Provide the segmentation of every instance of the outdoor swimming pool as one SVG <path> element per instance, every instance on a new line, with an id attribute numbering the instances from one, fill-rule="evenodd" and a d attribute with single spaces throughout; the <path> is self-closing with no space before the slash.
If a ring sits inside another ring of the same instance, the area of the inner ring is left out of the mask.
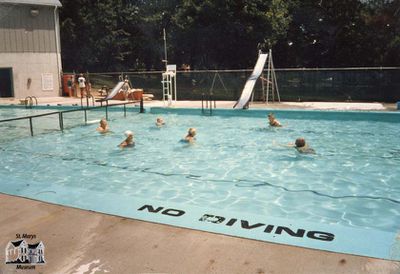
<path id="1" fill-rule="evenodd" d="M 400 146 L 398 139 L 400 132 L 400 115 L 395 113 L 322 112 L 314 111 L 276 111 L 276 116 L 285 127 L 269 129 L 266 118 L 267 110 L 240 111 L 218 110 L 214 116 L 201 116 L 199 110 L 167 110 L 154 108 L 146 114 L 129 113 L 126 119 L 114 119 L 109 122 L 112 133 L 102 135 L 96 132 L 97 123 L 68 129 L 63 132 L 56 131 L 32 137 L 28 136 L 1 142 L 0 191 L 6 193 L 124 216 L 130 204 L 136 201 L 145 201 L 154 205 L 172 205 L 176 207 L 216 210 L 227 214 L 234 213 L 244 217 L 257 216 L 287 220 L 288 224 L 315 224 L 324 228 L 332 227 L 378 232 L 387 235 L 396 235 L 400 227 Z M 293 149 L 283 146 L 302 136 L 317 151 L 317 155 L 301 155 Z M 136 146 L 131 149 L 121 149 L 116 146 L 124 139 L 123 131 L 130 129 L 135 133 Z M 196 142 L 193 146 L 179 142 L 189 127 L 195 127 L 198 133 Z M 163 116 L 167 126 L 159 129 L 154 125 L 157 116 Z M 399 260 L 398 255 L 389 250 L 388 258 Z M 98 119 L 103 118 L 103 112 L 98 112 Z M 360 255 L 375 256 L 362 251 Z M 128 214 L 128 217 L 141 218 L 140 216 Z"/>

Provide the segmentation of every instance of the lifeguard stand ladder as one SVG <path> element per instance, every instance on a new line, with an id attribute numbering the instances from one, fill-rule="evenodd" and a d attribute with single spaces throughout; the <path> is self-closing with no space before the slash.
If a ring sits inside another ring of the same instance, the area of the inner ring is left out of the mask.
<path id="1" fill-rule="evenodd" d="M 175 103 L 177 99 L 176 82 L 176 65 L 168 65 L 166 66 L 166 70 L 162 75 L 162 81 L 161 81 L 163 89 L 163 99 L 164 107 L 167 103 L 167 106 L 171 106 L 173 100 Z"/>
<path id="2" fill-rule="evenodd" d="M 280 102 L 280 98 L 279 91 L 277 83 L 275 71 L 273 63 L 272 55 L 272 51 L 270 48 L 267 61 L 268 62 L 267 69 L 267 76 L 265 79 L 264 74 L 260 77 L 262 81 L 262 88 L 264 101 L 268 104 L 269 99 L 271 102 L 275 102 L 275 94 L 276 94 L 278 101 L 279 102 Z"/>

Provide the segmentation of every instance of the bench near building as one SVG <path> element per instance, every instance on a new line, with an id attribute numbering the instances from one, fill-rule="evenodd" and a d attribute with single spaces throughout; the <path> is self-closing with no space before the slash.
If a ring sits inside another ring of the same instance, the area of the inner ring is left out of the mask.
<path id="1" fill-rule="evenodd" d="M 58 8 L 62 6 L 59 0 L 0 0 L 0 97 L 24 98 L 28 96 L 45 97 L 52 97 L 60 95 L 61 58 Z"/>

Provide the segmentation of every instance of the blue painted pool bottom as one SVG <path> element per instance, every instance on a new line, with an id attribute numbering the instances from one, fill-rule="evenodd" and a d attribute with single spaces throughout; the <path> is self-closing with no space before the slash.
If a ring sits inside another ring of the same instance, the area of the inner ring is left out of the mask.
<path id="1" fill-rule="evenodd" d="M 146 199 L 87 190 L 82 188 L 73 188 L 39 182 L 26 183 L 12 178 L 0 178 L 2 185 L 2 193 L 24 197 L 56 204 L 141 220 L 157 223 L 245 238 L 269 242 L 296 246 L 327 251 L 399 261 L 400 257 L 399 251 L 400 243 L 399 234 L 375 230 L 350 228 L 334 224 L 313 223 L 297 221 L 294 223 L 289 220 L 274 217 L 220 210 L 211 208 L 177 204 L 154 199 Z M 76 197 L 72 202 L 70 197 Z"/>

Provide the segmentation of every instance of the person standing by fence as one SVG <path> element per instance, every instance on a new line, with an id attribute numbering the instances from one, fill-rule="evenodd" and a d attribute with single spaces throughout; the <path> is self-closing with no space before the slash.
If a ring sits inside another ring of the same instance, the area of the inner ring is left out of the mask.
<path id="1" fill-rule="evenodd" d="M 79 89 L 80 87 L 81 98 L 83 98 L 83 94 L 86 87 L 86 80 L 81 72 L 79 79 L 78 77 L 78 79 Z"/>
<path id="2" fill-rule="evenodd" d="M 72 75 L 67 81 L 67 85 L 69 96 L 69 97 L 73 97 L 74 96 L 73 91 L 73 80 Z"/>

